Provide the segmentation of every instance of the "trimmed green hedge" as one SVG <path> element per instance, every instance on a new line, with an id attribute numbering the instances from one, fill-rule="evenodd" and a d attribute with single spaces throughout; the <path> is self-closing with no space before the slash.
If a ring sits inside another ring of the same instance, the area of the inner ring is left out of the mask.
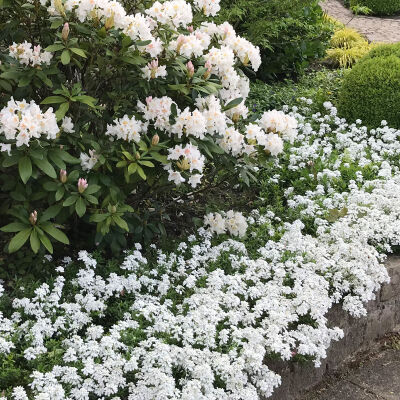
<path id="1" fill-rule="evenodd" d="M 385 44 L 375 47 L 362 59 L 363 61 L 368 59 L 380 57 L 387 57 L 392 55 L 396 56 L 400 58 L 400 43 L 396 43 L 392 44 Z"/>
<path id="2" fill-rule="evenodd" d="M 361 6 L 365 6 L 372 10 L 372 13 L 376 15 L 392 15 L 398 13 L 400 10 L 400 0 L 350 0 L 350 6 L 355 6 L 357 5 Z"/>
<path id="3" fill-rule="evenodd" d="M 371 127 L 376 127 L 380 126 L 382 120 L 386 120 L 391 127 L 400 128 L 400 58 L 394 55 L 384 57 L 367 57 L 354 66 L 352 70 L 345 76 L 339 95 L 339 111 L 340 115 L 346 118 L 349 122 L 353 122 L 357 119 L 361 119 L 363 123 Z"/>

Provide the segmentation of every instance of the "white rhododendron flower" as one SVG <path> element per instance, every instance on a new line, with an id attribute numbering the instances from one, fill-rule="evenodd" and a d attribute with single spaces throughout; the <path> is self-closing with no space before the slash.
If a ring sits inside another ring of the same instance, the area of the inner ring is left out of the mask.
<path id="1" fill-rule="evenodd" d="M 29 145 L 30 140 L 37 138 L 38 139 L 43 136 L 47 139 L 55 139 L 59 132 L 59 128 L 57 124 L 56 117 L 51 106 L 44 114 L 38 105 L 32 100 L 29 104 L 25 100 L 19 101 L 15 101 L 12 97 L 5 107 L 0 112 L 0 133 L 4 134 L 6 139 L 15 142 L 16 146 Z"/>
<path id="2" fill-rule="evenodd" d="M 18 44 L 14 42 L 9 48 L 9 55 L 19 61 L 20 64 L 29 65 L 33 67 L 38 66 L 42 64 L 49 65 L 53 55 L 49 52 L 42 50 L 40 45 L 34 46 L 26 41 Z"/>
<path id="3" fill-rule="evenodd" d="M 143 76 L 145 79 L 149 80 L 159 78 L 165 78 L 167 75 L 166 66 L 159 66 L 158 64 L 158 60 L 156 59 L 144 67 L 142 68 Z"/>
<path id="4" fill-rule="evenodd" d="M 261 118 L 259 122 L 262 127 L 267 131 L 281 134 L 284 139 L 293 142 L 293 141 L 297 135 L 297 120 L 292 116 L 288 115 L 281 111 L 273 110 L 264 113 Z"/>
<path id="5" fill-rule="evenodd" d="M 178 27 L 180 26 L 185 27 L 191 23 L 193 19 L 192 9 L 190 5 L 183 0 L 172 0 L 161 3 L 157 1 L 148 9 L 146 11 L 147 14 L 162 24 L 166 24 L 174 27 Z"/>
<path id="6" fill-rule="evenodd" d="M 171 128 L 172 132 L 176 134 L 180 139 L 183 135 L 192 136 L 200 139 L 204 139 L 206 131 L 206 120 L 202 113 L 198 110 L 195 110 L 191 113 L 188 107 L 186 109 L 178 114 L 175 124 Z"/>
<path id="7" fill-rule="evenodd" d="M 80 154 L 80 158 L 81 166 L 84 171 L 88 171 L 92 169 L 96 164 L 98 161 L 99 156 L 97 155 L 95 150 L 91 149 L 90 151 L 89 149 L 89 154 L 83 153 Z"/>
<path id="8" fill-rule="evenodd" d="M 119 119 L 114 120 L 114 125 L 107 125 L 107 131 L 104 133 L 109 136 L 110 136 L 130 142 L 132 141 L 139 142 L 141 137 L 141 133 L 145 131 L 145 124 L 142 122 L 135 119 L 135 117 L 130 118 L 126 115 Z"/>
<path id="9" fill-rule="evenodd" d="M 71 118 L 69 117 L 64 117 L 62 121 L 62 123 L 61 128 L 62 128 L 64 132 L 69 133 L 73 133 L 74 131 L 74 125 Z"/>
<path id="10" fill-rule="evenodd" d="M 220 10 L 220 0 L 194 0 L 194 4 L 197 8 L 201 9 L 206 16 L 216 16 Z"/>

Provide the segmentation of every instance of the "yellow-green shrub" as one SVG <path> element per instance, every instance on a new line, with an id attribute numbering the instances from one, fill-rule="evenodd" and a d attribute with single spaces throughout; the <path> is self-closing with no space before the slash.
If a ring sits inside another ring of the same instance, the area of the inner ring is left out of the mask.
<path id="1" fill-rule="evenodd" d="M 352 66 L 368 53 L 375 45 L 368 43 L 368 41 L 355 30 L 350 28 L 345 27 L 336 31 L 332 37 L 330 43 L 330 47 L 326 53 L 326 59 L 336 66 L 344 68 L 348 68 Z"/>

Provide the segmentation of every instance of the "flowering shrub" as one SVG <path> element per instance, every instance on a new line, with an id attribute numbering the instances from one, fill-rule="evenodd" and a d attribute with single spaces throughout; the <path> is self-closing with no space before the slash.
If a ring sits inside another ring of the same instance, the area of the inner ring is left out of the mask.
<path id="1" fill-rule="evenodd" d="M 248 111 L 244 103 L 249 91 L 249 82 L 240 69 L 245 67 L 257 70 L 261 62 L 259 51 L 251 43 L 236 35 L 230 24 L 217 25 L 209 21 L 220 9 L 218 0 L 120 2 L 112 0 L 51 0 L 2 1 L 0 48 L 9 50 L 1 54 L 0 82 L 3 92 L 0 98 L 0 180 L 5 205 L 1 210 L 4 232 L 15 233 L 7 248 L 12 253 L 29 241 L 33 251 L 53 251 L 52 239 L 68 244 L 68 237 L 59 229 L 66 229 L 76 244 L 88 236 L 98 243 L 105 242 L 117 249 L 126 244 L 126 231 L 147 238 L 162 231 L 163 199 L 170 199 L 173 192 L 187 193 L 204 186 L 220 176 L 240 176 L 247 183 L 253 167 L 282 152 L 284 139 L 292 140 L 296 132 L 295 122 L 283 115 L 273 116 L 282 119 L 282 126 L 290 125 L 290 135 L 282 132 L 265 116 L 260 120 L 248 120 Z M 151 208 L 154 217 L 147 217 Z"/>
<path id="2" fill-rule="evenodd" d="M 340 339 L 343 333 L 339 328 L 327 325 L 326 314 L 333 304 L 341 302 L 344 309 L 356 317 L 366 314 L 364 303 L 374 298 L 374 293 L 388 277 L 380 250 L 389 251 L 392 245 L 399 245 L 400 187 L 399 163 L 400 147 L 400 132 L 385 125 L 370 131 L 358 122 L 350 125 L 336 116 L 336 109 L 326 102 L 327 115 L 308 113 L 308 103 L 301 111 L 293 109 L 290 115 L 298 120 L 300 135 L 279 163 L 271 163 L 274 176 L 267 175 L 265 197 L 275 190 L 274 182 L 279 181 L 286 213 L 275 213 L 272 201 L 260 200 L 261 212 L 256 210 L 246 217 L 236 211 L 206 215 L 206 227 L 180 244 L 175 251 L 167 252 L 154 246 L 144 255 L 140 245 L 126 253 L 122 263 L 108 262 L 81 250 L 77 261 L 67 257 L 58 263 L 56 277 L 50 282 L 17 289 L 10 299 L 0 285 L 0 358 L 5 399 L 149 399 L 260 399 L 269 396 L 280 383 L 280 377 L 268 367 L 268 358 L 278 356 L 285 360 L 308 358 L 318 364 L 332 341 Z M 212 237 L 212 233 L 227 233 L 244 238 L 240 241 L 225 236 Z"/>

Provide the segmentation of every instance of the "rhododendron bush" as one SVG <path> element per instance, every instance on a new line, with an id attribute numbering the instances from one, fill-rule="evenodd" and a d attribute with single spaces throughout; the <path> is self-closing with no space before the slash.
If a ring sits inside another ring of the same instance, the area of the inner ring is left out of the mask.
<path id="1" fill-rule="evenodd" d="M 230 24 L 215 25 L 211 20 L 219 10 L 219 0 L 126 1 L 98 0 L 4 0 L 1 4 L 0 64 L 0 177 L 2 196 L 1 220 L 9 223 L 1 229 L 11 237 L 7 250 L 14 252 L 28 242 L 34 252 L 45 251 L 53 252 L 53 240 L 68 244 L 70 234 L 78 243 L 90 236 L 92 243 L 106 242 L 117 249 L 126 245 L 126 232 L 141 233 L 145 240 L 162 231 L 163 199 L 170 199 L 174 192 L 190 193 L 206 186 L 213 180 L 230 178 L 247 182 L 253 175 L 253 168 L 283 151 L 283 142 L 296 136 L 296 120 L 278 111 L 250 119 L 244 103 L 249 91 L 249 82 L 242 69 L 258 69 L 261 61 L 258 49 L 246 40 L 237 36 Z"/>

